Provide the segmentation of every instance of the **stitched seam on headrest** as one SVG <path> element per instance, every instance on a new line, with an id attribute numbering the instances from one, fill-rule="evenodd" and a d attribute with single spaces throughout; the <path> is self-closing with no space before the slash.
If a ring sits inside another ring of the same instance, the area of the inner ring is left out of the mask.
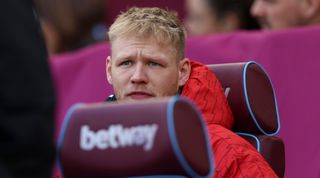
<path id="1" fill-rule="evenodd" d="M 62 145 L 64 140 L 66 130 L 68 125 L 69 125 L 71 118 L 72 114 L 80 107 L 84 105 L 83 103 L 79 103 L 72 105 L 67 112 L 66 116 L 65 117 L 61 128 L 60 133 L 58 140 L 57 147 L 57 152 L 56 157 L 58 166 L 61 171 L 61 176 L 64 177 L 63 173 L 64 173 L 61 160 L 60 158 L 61 156 Z"/>
<path id="2" fill-rule="evenodd" d="M 247 107 L 252 118 L 257 128 L 264 134 L 268 136 L 273 136 L 277 134 L 279 132 L 280 128 L 280 122 L 276 97 L 273 86 L 269 77 L 265 70 L 262 67 L 262 66 L 257 63 L 253 61 L 250 61 L 246 63 L 243 71 L 243 82 L 244 94 Z M 273 91 L 275 104 L 277 119 L 277 124 L 278 126 L 275 132 L 269 133 L 268 133 L 261 127 L 252 111 L 249 101 L 247 92 L 246 77 L 247 69 L 250 64 L 256 64 L 266 75 L 268 79 L 269 80 Z"/>
<path id="3" fill-rule="evenodd" d="M 185 100 L 184 98 L 179 96 L 175 96 L 170 99 L 167 105 L 167 121 L 169 136 L 171 144 L 173 148 L 173 150 L 178 160 L 182 166 L 183 169 L 192 177 L 204 177 L 208 178 L 212 175 L 214 166 L 212 159 L 212 155 L 210 151 L 209 140 L 208 142 L 209 139 L 205 133 L 207 143 L 207 147 L 209 159 L 210 168 L 209 172 L 207 176 L 201 176 L 196 173 L 188 163 L 183 155 L 181 150 L 177 142 L 177 138 L 175 133 L 174 120 L 173 122 L 174 118 L 173 113 L 175 104 L 179 98 Z M 204 125 L 204 124 L 202 120 L 201 121 L 203 127 Z M 187 100 L 186 100 L 187 102 L 189 101 Z"/>
<path id="4" fill-rule="evenodd" d="M 260 143 L 260 141 L 255 135 L 246 133 L 238 132 L 236 132 L 237 134 L 241 136 L 241 135 L 246 136 L 252 137 L 256 142 L 256 147 L 258 148 L 256 148 L 259 153 L 260 153 L 261 148 Z"/>

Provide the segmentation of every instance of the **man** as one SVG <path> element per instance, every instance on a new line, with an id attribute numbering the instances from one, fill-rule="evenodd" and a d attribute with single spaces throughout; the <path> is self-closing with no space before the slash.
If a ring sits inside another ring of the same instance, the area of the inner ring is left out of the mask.
<path id="1" fill-rule="evenodd" d="M 284 29 L 294 27 L 312 25 L 320 24 L 320 0 L 256 0 L 251 8 L 251 14 L 258 19 L 263 29 Z"/>
<path id="2" fill-rule="evenodd" d="M 66 52 L 75 50 L 81 48 L 97 41 L 93 33 L 96 32 L 95 29 L 104 21 L 106 9 L 106 0 L 84 0 L 80 1 L 76 0 L 36 0 L 34 1 L 40 16 L 42 29 L 44 34 L 46 44 L 49 54 L 54 54 Z M 103 34 L 105 35 L 104 31 L 102 30 Z"/>
<path id="3" fill-rule="evenodd" d="M 240 30 L 244 30 L 259 29 L 259 25 L 255 18 L 252 17 L 250 13 L 250 8 L 253 2 L 253 0 L 196 0 L 186 0 L 186 13 L 187 11 L 186 26 L 187 30 L 190 35 L 201 35 L 216 34 L 230 32 L 234 32 Z"/>
<path id="4" fill-rule="evenodd" d="M 120 102 L 130 102 L 149 98 L 170 96 L 180 94 L 193 100 L 201 110 L 208 127 L 212 147 L 215 157 L 216 168 L 214 177 L 277 177 L 262 157 L 250 144 L 229 130 L 233 124 L 233 118 L 229 107 L 220 85 L 216 78 L 207 67 L 199 63 L 191 61 L 184 57 L 185 41 L 185 31 L 177 17 L 174 14 L 158 8 L 132 8 L 120 15 L 113 24 L 108 33 L 111 45 L 111 57 L 109 56 L 106 61 L 106 70 L 108 82 L 113 86 L 115 96 L 108 99 Z"/>
<path id="5" fill-rule="evenodd" d="M 53 118 L 55 101 L 52 81 L 47 60 L 47 53 L 45 47 L 44 42 L 40 33 L 40 26 L 34 13 L 32 0 L 2 0 L 0 3 L 0 22 L 1 26 L 0 31 L 0 82 L 1 80 L 0 94 L 0 178 L 50 178 L 55 153 L 53 136 L 54 128 L 54 122 Z"/>

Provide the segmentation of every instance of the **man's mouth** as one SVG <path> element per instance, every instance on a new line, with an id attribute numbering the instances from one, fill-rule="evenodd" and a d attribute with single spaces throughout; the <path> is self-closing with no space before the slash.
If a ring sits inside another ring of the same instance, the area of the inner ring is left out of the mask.
<path id="1" fill-rule="evenodd" d="M 258 21 L 263 30 L 266 30 L 271 28 L 270 24 L 264 19 L 260 18 L 262 19 L 258 19 Z"/>
<path id="2" fill-rule="evenodd" d="M 127 98 L 128 97 L 135 100 L 145 99 L 150 98 L 155 96 L 151 94 L 146 92 L 139 91 L 135 91 L 133 92 L 129 92 L 131 93 L 127 94 Z"/>

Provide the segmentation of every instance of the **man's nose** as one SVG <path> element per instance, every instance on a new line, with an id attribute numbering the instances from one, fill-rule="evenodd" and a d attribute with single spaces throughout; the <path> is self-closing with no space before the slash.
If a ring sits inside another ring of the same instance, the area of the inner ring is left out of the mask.
<path id="1" fill-rule="evenodd" d="M 139 84 L 143 83 L 147 83 L 148 81 L 148 77 L 146 71 L 146 66 L 145 66 L 141 63 L 137 63 L 135 67 L 133 73 L 131 77 L 131 83 Z"/>
<path id="2" fill-rule="evenodd" d="M 254 2 L 251 7 L 250 11 L 251 15 L 257 18 L 261 18 L 264 14 L 264 2 L 261 0 L 254 0 Z"/>

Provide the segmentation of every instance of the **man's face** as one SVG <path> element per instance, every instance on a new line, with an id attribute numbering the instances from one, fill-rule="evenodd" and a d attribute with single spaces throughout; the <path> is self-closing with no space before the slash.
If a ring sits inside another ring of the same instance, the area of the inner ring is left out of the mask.
<path id="1" fill-rule="evenodd" d="M 187 18 L 186 19 L 186 26 L 189 33 L 189 34 L 194 35 L 203 35 L 207 34 L 218 33 L 222 31 L 222 25 L 215 15 L 211 10 L 207 1 L 208 0 L 187 0 L 186 3 Z"/>
<path id="2" fill-rule="evenodd" d="M 129 100 L 137 100 L 155 97 L 171 96 L 177 94 L 179 86 L 183 86 L 187 79 L 184 75 L 186 67 L 185 64 L 189 65 L 189 61 L 186 59 L 179 61 L 176 55 L 177 53 L 171 45 L 161 45 L 156 42 L 156 40 L 150 39 L 142 39 L 123 37 L 119 37 L 112 44 L 112 56 L 107 58 L 106 67 L 108 82 L 113 85 L 114 92 L 118 101 Z"/>
<path id="3" fill-rule="evenodd" d="M 251 8 L 251 14 L 258 19 L 263 29 L 280 29 L 298 26 L 302 24 L 304 20 L 302 16 L 302 4 L 303 0 L 255 0 L 255 1 Z"/>

